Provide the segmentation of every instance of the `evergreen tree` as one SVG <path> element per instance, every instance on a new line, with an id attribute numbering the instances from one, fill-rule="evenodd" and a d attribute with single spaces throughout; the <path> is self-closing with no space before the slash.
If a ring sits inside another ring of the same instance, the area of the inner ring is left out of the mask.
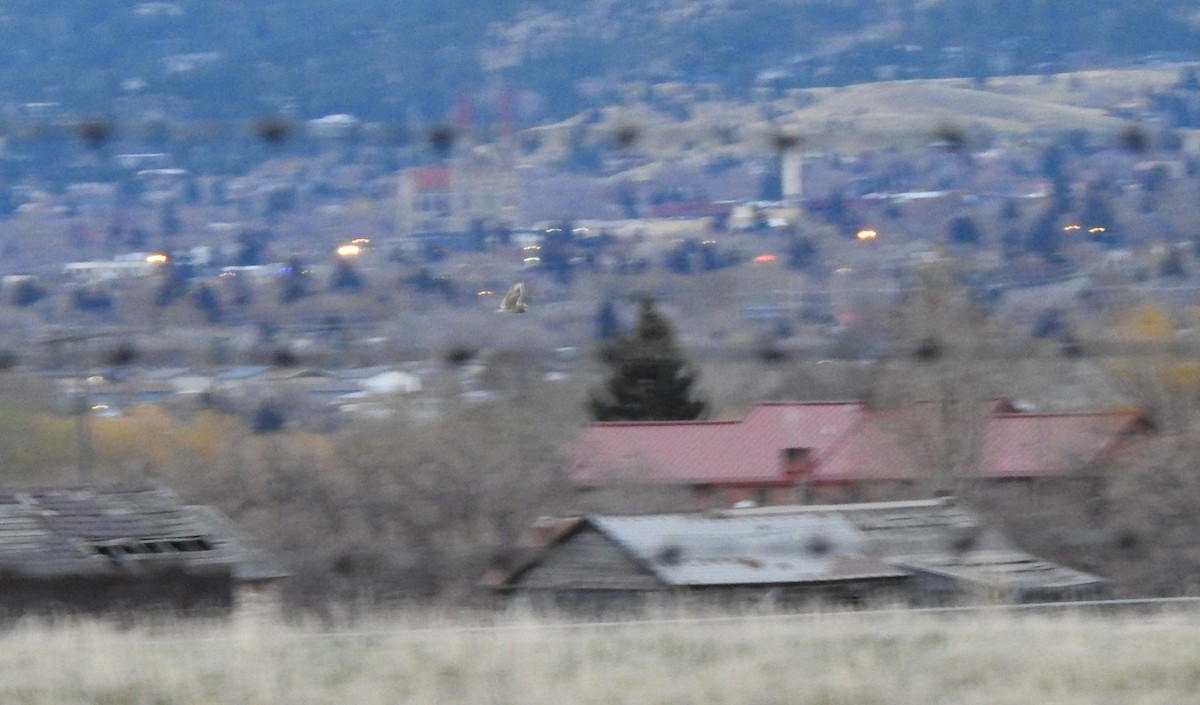
<path id="1" fill-rule="evenodd" d="M 983 239 L 983 234 L 975 220 L 969 216 L 956 216 L 950 220 L 947 229 L 950 242 L 957 245 L 974 246 L 980 244 Z"/>
<path id="2" fill-rule="evenodd" d="M 330 289 L 333 291 L 361 291 L 364 286 L 362 277 L 350 261 L 344 258 L 340 258 L 335 264 L 333 273 L 330 282 Z"/>
<path id="3" fill-rule="evenodd" d="M 172 259 L 165 264 L 161 283 L 156 293 L 154 303 L 158 306 L 167 306 L 187 295 L 190 289 L 193 272 L 191 267 L 186 264 L 179 263 Z"/>
<path id="4" fill-rule="evenodd" d="M 799 235 L 791 238 L 786 245 L 785 254 L 785 264 L 789 269 L 800 270 L 806 269 L 816 264 L 818 260 L 818 251 L 815 242 L 811 237 L 804 235 Z"/>
<path id="5" fill-rule="evenodd" d="M 597 421 L 646 421 L 691 420 L 707 416 L 707 404 L 692 398 L 696 375 L 675 344 L 673 331 L 667 321 L 656 311 L 652 299 L 642 299 L 638 323 L 630 334 L 616 336 L 601 348 L 600 359 L 611 373 L 602 389 L 592 391 L 587 403 L 589 414 Z"/>
<path id="6" fill-rule="evenodd" d="M 240 266 L 250 266 L 263 265 L 267 247 L 272 236 L 271 232 L 266 230 L 246 230 L 239 233 L 236 252 L 234 259 L 234 264 Z"/>
<path id="7" fill-rule="evenodd" d="M 542 238 L 540 258 L 540 267 L 550 272 L 556 281 L 566 284 L 571 281 L 573 273 L 573 264 L 571 260 L 575 254 L 575 244 L 573 234 L 573 224 L 567 220 L 559 225 L 548 229 Z"/>
<path id="8" fill-rule="evenodd" d="M 102 288 L 92 287 L 82 287 L 74 290 L 71 299 L 73 307 L 78 310 L 85 311 L 112 311 L 114 304 L 112 294 Z"/>
<path id="9" fill-rule="evenodd" d="M 614 304 L 611 299 L 606 299 L 601 305 L 597 312 L 595 319 L 595 331 L 594 338 L 598 341 L 608 341 L 613 339 L 620 334 L 620 324 Z"/>
<path id="10" fill-rule="evenodd" d="M 15 284 L 10 295 L 10 299 L 14 305 L 22 308 L 30 306 L 46 298 L 49 294 L 48 290 L 37 281 L 32 279 L 22 279 Z"/>
<path id="11" fill-rule="evenodd" d="M 1088 184 L 1079 213 L 1080 224 L 1086 229 L 1088 238 L 1110 248 L 1120 247 L 1122 243 L 1120 227 L 1111 204 L 1115 196 L 1113 187 L 1105 181 L 1098 180 Z"/>
<path id="12" fill-rule="evenodd" d="M 253 413 L 251 421 L 251 427 L 254 433 L 259 434 L 275 433 L 283 430 L 287 421 L 286 413 L 282 404 L 275 400 L 266 400 L 261 403 Z"/>
<path id="13" fill-rule="evenodd" d="M 220 323 L 222 316 L 222 309 L 220 300 L 215 289 L 211 284 L 203 283 L 194 289 L 192 296 L 193 305 L 203 315 L 206 322 L 213 324 Z"/>
<path id="14" fill-rule="evenodd" d="M 1167 244 L 1165 253 L 1159 263 L 1159 275 L 1163 277 L 1173 277 L 1183 279 L 1187 277 L 1187 267 L 1181 249 L 1171 244 Z"/>
<path id="15" fill-rule="evenodd" d="M 674 273 L 683 275 L 687 275 L 693 273 L 694 269 L 693 255 L 695 247 L 695 242 L 688 240 L 684 240 L 666 254 L 664 261 L 665 268 Z"/>
<path id="16" fill-rule="evenodd" d="M 163 242 L 168 242 L 178 235 L 182 229 L 182 224 L 175 201 L 167 201 L 161 206 L 159 214 L 160 232 Z"/>
<path id="17" fill-rule="evenodd" d="M 998 218 L 1004 223 L 1010 225 L 1017 223 L 1020 219 L 1021 213 L 1016 201 L 1010 198 L 1003 202 L 998 213 Z"/>
<path id="18" fill-rule="evenodd" d="M 281 271 L 279 281 L 280 287 L 279 291 L 281 304 L 289 304 L 302 298 L 309 294 L 308 270 L 306 270 L 302 261 L 294 257 L 288 260 Z"/>
<path id="19" fill-rule="evenodd" d="M 1027 247 L 1030 252 L 1040 257 L 1046 262 L 1055 263 L 1062 262 L 1064 258 L 1061 252 L 1061 232 L 1058 227 L 1059 214 L 1053 203 L 1049 205 L 1035 220 L 1027 239 Z"/>

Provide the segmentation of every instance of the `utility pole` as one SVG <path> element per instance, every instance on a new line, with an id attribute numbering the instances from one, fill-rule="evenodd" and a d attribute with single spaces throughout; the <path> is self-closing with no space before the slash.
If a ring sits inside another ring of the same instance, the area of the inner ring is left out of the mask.
<path id="1" fill-rule="evenodd" d="M 87 388 L 87 381 L 76 375 L 73 385 L 74 389 L 71 402 L 73 412 L 75 416 L 75 429 L 77 452 L 77 472 L 80 483 L 89 485 L 93 480 L 93 445 L 90 425 L 91 403 Z"/>
<path id="2" fill-rule="evenodd" d="M 84 366 L 86 362 L 88 342 L 91 338 L 106 335 L 107 334 L 82 334 L 61 336 L 43 341 L 46 346 L 53 348 L 74 344 L 75 348 L 71 363 L 71 377 L 68 410 L 75 420 L 76 465 L 78 480 L 81 484 L 90 484 L 94 479 L 94 447 L 90 424 L 91 400 L 88 390 L 88 382 L 84 377 Z"/>

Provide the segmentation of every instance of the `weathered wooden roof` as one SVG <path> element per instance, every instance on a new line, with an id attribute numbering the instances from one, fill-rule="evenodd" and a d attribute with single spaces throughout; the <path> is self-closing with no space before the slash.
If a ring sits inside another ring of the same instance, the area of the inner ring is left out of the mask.
<path id="1" fill-rule="evenodd" d="M 746 585 L 783 585 L 871 579 L 898 579 L 918 574 L 937 575 L 963 587 L 1006 592 L 1016 596 L 1039 595 L 1050 597 L 1070 591 L 1103 587 L 1104 579 L 1023 553 L 953 497 L 928 500 L 832 505 L 798 505 L 666 514 L 578 517 L 553 521 L 543 520 L 521 546 L 518 559 L 486 575 L 483 584 L 503 590 L 520 586 L 523 576 L 590 526 L 601 533 L 641 569 L 653 574 L 664 586 L 685 587 Z M 598 576 L 588 574 L 590 585 Z"/>
<path id="2" fill-rule="evenodd" d="M 1047 592 L 1101 586 L 1106 582 L 1100 577 L 1053 563 L 1021 551 L 997 530 L 988 526 L 963 503 L 951 496 L 936 499 L 869 503 L 790 506 L 723 510 L 717 513 L 724 516 L 837 516 L 850 523 L 861 537 L 863 553 L 911 571 L 937 574 L 967 585 L 1004 591 Z"/>
<path id="3" fill-rule="evenodd" d="M 1096 588 L 1105 582 L 1096 576 L 1041 559 L 1019 551 L 992 551 L 982 550 L 960 555 L 950 555 L 915 557 L 902 561 L 902 565 L 913 571 L 941 575 L 960 583 L 994 591 L 1002 591 L 1020 596 L 1028 595 L 1035 596 L 1075 590 Z"/>
<path id="4" fill-rule="evenodd" d="M 259 580 L 283 577 L 286 573 L 274 559 L 254 546 L 222 513 L 210 507 L 183 505 L 170 490 L 152 483 L 51 488 L 0 489 L 0 573 L 37 576 L 107 573 L 132 570 L 151 565 L 174 565 L 187 569 L 228 568 L 238 580 Z"/>

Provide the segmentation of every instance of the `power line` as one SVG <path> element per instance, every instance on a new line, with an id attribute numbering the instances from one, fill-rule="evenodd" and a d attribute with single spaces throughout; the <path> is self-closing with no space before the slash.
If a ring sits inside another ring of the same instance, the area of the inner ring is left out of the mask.
<path id="1" fill-rule="evenodd" d="M 300 633 L 283 631 L 263 632 L 268 638 L 279 641 L 331 641 L 364 639 L 428 637 L 437 638 L 455 634 L 499 634 L 534 630 L 549 631 L 574 631 L 658 628 L 665 626 L 694 626 L 769 622 L 773 624 L 784 622 L 804 622 L 830 619 L 870 621 L 883 617 L 1046 613 L 1071 611 L 1110 615 L 1125 612 L 1176 607 L 1189 607 L 1200 604 L 1200 597 L 1181 596 L 1162 598 L 1135 598 L 1001 604 L 880 608 L 874 609 L 753 613 L 662 618 L 629 618 L 605 620 L 572 621 L 568 620 L 519 622 L 496 624 L 406 627 L 401 624 L 387 628 L 337 630 Z M 156 645 L 225 641 L 229 636 L 158 639 L 139 639 L 139 644 Z M 502 620 L 506 613 L 496 612 Z"/>

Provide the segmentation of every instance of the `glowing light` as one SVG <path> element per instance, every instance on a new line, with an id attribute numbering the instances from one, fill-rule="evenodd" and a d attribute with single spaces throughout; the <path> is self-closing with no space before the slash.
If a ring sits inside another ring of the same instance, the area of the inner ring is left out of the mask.
<path id="1" fill-rule="evenodd" d="M 1081 225 L 1073 224 L 1072 225 L 1068 225 L 1063 228 L 1064 231 L 1076 231 L 1081 229 Z"/>
<path id="2" fill-rule="evenodd" d="M 864 229 L 856 233 L 856 238 L 863 241 L 867 240 L 871 240 L 875 239 L 878 235 L 877 231 L 870 229 Z"/>
<path id="3" fill-rule="evenodd" d="M 362 246 L 370 243 L 369 238 L 359 237 L 360 238 L 355 238 L 350 241 L 350 244 Z"/>
<path id="4" fill-rule="evenodd" d="M 168 262 L 168 255 L 161 253 L 148 254 L 146 258 L 146 262 L 152 264 L 163 264 Z"/>
<path id="5" fill-rule="evenodd" d="M 754 263 L 768 263 L 776 261 L 776 256 L 771 254 L 762 254 L 753 258 Z"/>
<path id="6" fill-rule="evenodd" d="M 1103 227 L 1093 227 L 1088 229 L 1088 233 L 1096 233 L 1105 232 L 1106 229 Z"/>
<path id="7" fill-rule="evenodd" d="M 361 247 L 355 244 L 346 244 L 338 247 L 336 251 L 337 254 L 342 257 L 353 257 L 359 255 L 361 251 Z"/>
<path id="8" fill-rule="evenodd" d="M 477 292 L 477 296 L 488 296 L 493 294 L 494 292 L 492 290 L 488 290 L 484 289 L 486 290 L 481 290 Z"/>

